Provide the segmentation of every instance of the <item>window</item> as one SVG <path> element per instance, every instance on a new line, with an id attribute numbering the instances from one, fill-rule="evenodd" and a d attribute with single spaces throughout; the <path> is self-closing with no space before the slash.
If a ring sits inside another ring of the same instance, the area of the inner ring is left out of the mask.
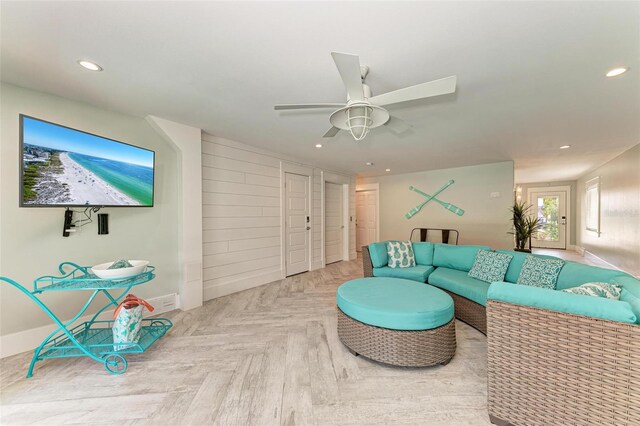
<path id="1" fill-rule="evenodd" d="M 599 176 L 586 182 L 585 189 L 586 193 L 585 200 L 585 207 L 586 213 L 585 222 L 587 230 L 600 234 L 600 187 Z"/>

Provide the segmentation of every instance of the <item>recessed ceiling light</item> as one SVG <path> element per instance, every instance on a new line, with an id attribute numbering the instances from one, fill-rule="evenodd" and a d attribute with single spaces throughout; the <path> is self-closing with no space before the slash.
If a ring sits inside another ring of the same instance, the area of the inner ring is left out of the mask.
<path id="1" fill-rule="evenodd" d="M 90 61 L 82 60 L 78 60 L 78 64 L 86 69 L 93 71 L 102 71 L 103 69 L 101 66 L 97 64 Z"/>
<path id="2" fill-rule="evenodd" d="M 367 161 L 366 166 L 371 166 L 374 164 L 372 162 L 368 162 Z"/>
<path id="3" fill-rule="evenodd" d="M 620 68 L 616 68 L 612 69 L 606 73 L 606 77 L 615 77 L 620 75 L 628 71 L 628 68 L 622 67 L 618 67 Z"/>
<path id="4" fill-rule="evenodd" d="M 387 172 L 390 172 L 391 170 L 392 169 L 388 168 L 384 170 Z"/>
<path id="5" fill-rule="evenodd" d="M 317 148 L 321 148 L 324 146 L 321 144 L 316 144 L 315 147 Z"/>
<path id="6" fill-rule="evenodd" d="M 561 149 L 567 149 L 571 147 L 571 145 L 564 145 L 559 147 Z"/>

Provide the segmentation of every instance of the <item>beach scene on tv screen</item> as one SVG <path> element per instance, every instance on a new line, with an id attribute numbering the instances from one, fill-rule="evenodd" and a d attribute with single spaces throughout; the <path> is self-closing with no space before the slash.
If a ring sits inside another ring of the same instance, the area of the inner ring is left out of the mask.
<path id="1" fill-rule="evenodd" d="M 28 117 L 23 117 L 23 175 L 22 196 L 24 205 L 76 205 L 99 206 L 151 206 L 153 202 L 153 178 L 154 152 Z"/>

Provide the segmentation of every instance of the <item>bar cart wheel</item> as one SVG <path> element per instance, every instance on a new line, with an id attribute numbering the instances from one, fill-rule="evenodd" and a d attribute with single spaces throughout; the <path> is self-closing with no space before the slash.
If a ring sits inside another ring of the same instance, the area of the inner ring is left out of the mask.
<path id="1" fill-rule="evenodd" d="M 106 370 L 112 374 L 123 374 L 127 369 L 127 363 L 126 359 L 122 356 L 117 354 L 111 354 L 106 357 L 104 363 Z"/>

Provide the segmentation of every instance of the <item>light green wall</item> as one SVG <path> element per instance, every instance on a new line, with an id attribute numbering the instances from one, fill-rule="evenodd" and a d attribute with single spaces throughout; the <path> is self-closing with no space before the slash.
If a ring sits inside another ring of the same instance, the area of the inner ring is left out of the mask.
<path id="1" fill-rule="evenodd" d="M 148 298 L 177 292 L 180 270 L 178 260 L 178 156 L 171 145 L 160 137 L 143 118 L 124 115 L 42 93 L 4 84 L 0 88 L 1 110 L 0 159 L 0 275 L 7 276 L 30 288 L 35 277 L 54 273 L 60 261 L 70 260 L 85 265 L 92 265 L 120 258 L 147 259 L 157 266 L 157 279 L 134 290 L 136 295 Z M 103 209 L 109 216 L 110 235 L 98 235 L 95 222 L 86 226 L 68 238 L 62 237 L 63 208 L 19 208 L 19 113 L 43 119 L 156 151 L 155 208 L 119 208 Z M 0 283 L 0 334 L 4 335 L 50 324 L 50 320 L 28 298 L 4 283 Z M 54 294 L 44 294 L 42 300 L 65 320 L 75 313 L 90 293 L 61 292 Z M 100 295 L 99 302 L 105 301 Z"/>
<path id="2" fill-rule="evenodd" d="M 498 163 L 369 178 L 358 179 L 359 184 L 378 182 L 380 186 L 380 240 L 397 239 L 408 239 L 412 228 L 421 227 L 444 228 L 452 228 L 460 231 L 460 244 L 484 244 L 496 248 L 513 249 L 513 237 L 508 234 L 510 217 L 509 209 L 513 201 L 514 171 L 512 161 Z M 407 220 L 403 215 L 425 199 L 408 188 L 412 185 L 430 194 L 450 179 L 456 182 L 437 197 L 443 201 L 451 203 L 465 210 L 465 214 L 460 217 L 446 210 L 434 202 L 429 203 L 412 219 Z M 499 197 L 493 198 L 489 195 L 494 192 L 499 192 Z"/>
<path id="3" fill-rule="evenodd" d="M 604 165 L 580 178 L 577 183 L 578 201 L 578 207 L 577 244 L 593 254 L 617 267 L 640 277 L 640 143 Z M 600 177 L 601 224 L 599 237 L 593 232 L 585 230 L 585 183 L 596 176 Z"/>

